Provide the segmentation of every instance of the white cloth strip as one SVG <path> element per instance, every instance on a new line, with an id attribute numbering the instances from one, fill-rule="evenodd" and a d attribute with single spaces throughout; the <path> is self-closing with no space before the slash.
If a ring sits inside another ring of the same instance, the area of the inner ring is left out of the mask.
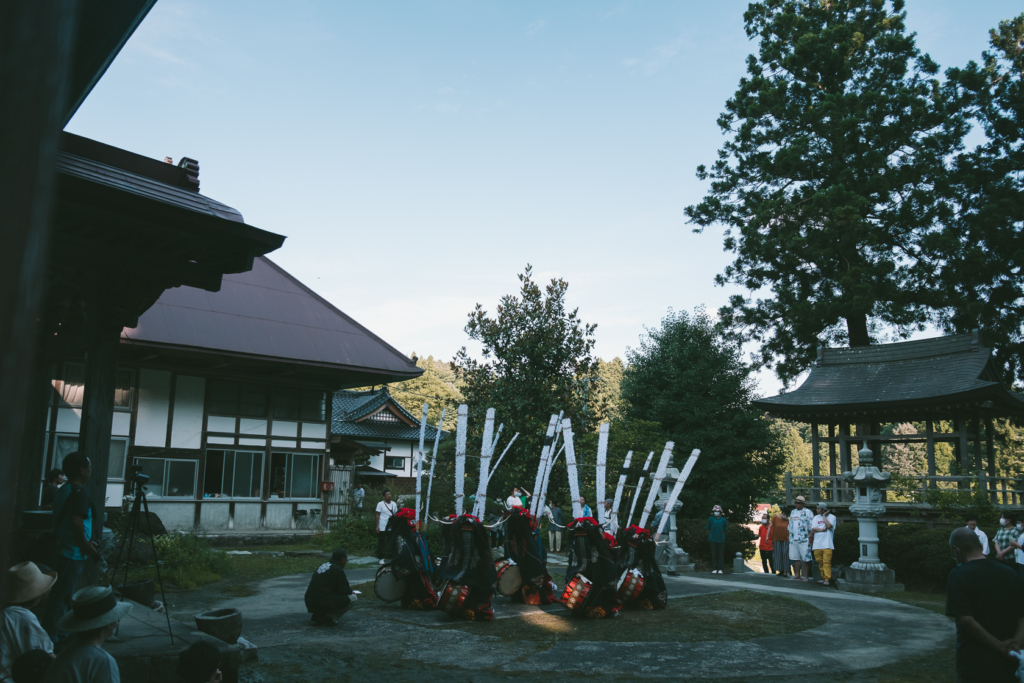
<path id="1" fill-rule="evenodd" d="M 677 480 L 667 501 L 657 530 L 654 537 L 656 542 L 663 531 L 672 509 L 677 501 L 680 494 L 700 454 L 700 449 L 694 449 L 688 459 L 682 472 Z"/>
<path id="2" fill-rule="evenodd" d="M 632 498 L 631 509 L 627 520 L 626 527 L 627 529 L 631 524 L 632 518 L 636 507 L 637 501 L 640 497 L 643 486 L 644 479 L 643 474 L 639 480 Z"/>
<path id="3" fill-rule="evenodd" d="M 443 407 L 441 413 L 438 425 L 437 426 L 434 445 L 431 457 L 431 461 L 428 479 L 427 492 L 424 513 L 424 520 L 429 519 L 429 511 L 432 489 L 432 485 L 435 468 L 444 419 L 446 408 Z"/>
<path id="4" fill-rule="evenodd" d="M 415 493 L 415 511 L 414 521 L 418 524 L 420 520 L 420 512 L 422 496 L 422 475 L 425 441 L 425 433 L 427 422 L 429 404 L 424 403 L 422 407 L 422 411 L 419 440 L 419 447 L 417 453 Z"/>
<path id="5" fill-rule="evenodd" d="M 518 431 L 512 438 L 508 444 L 491 469 L 490 473 L 488 476 L 488 481 L 490 480 L 497 468 L 500 464 L 505 455 L 509 450 L 519 435 Z"/>
<path id="6" fill-rule="evenodd" d="M 490 468 L 491 448 L 493 441 L 495 414 L 495 408 L 488 408 L 486 414 L 484 432 L 482 437 L 480 467 L 477 491 L 472 514 L 478 518 L 482 518 L 482 511 L 486 504 L 486 492 Z"/>
<path id="7" fill-rule="evenodd" d="M 557 416 L 553 413 L 550 418 L 542 448 L 540 460 L 537 471 L 533 490 L 536 494 L 531 501 L 530 513 L 535 516 L 538 514 L 538 502 L 543 484 L 543 480 L 548 461 L 551 455 L 551 449 Z"/>
<path id="8" fill-rule="evenodd" d="M 617 519 L 619 511 L 623 490 L 624 488 L 628 470 L 630 466 L 633 451 L 628 451 L 624 461 L 623 468 L 618 481 L 616 491 L 613 499 L 612 516 Z"/>
<path id="9" fill-rule="evenodd" d="M 580 495 L 578 477 L 576 466 L 576 459 L 573 444 L 573 436 L 570 419 L 566 417 L 563 421 L 563 427 L 562 432 L 565 443 L 566 455 L 570 493 L 572 497 L 573 517 L 579 519 L 582 515 L 582 507 L 580 501 Z"/>
<path id="10" fill-rule="evenodd" d="M 467 430 L 468 408 L 467 404 L 461 404 L 458 408 L 456 439 L 455 468 L 455 514 L 462 516 L 464 508 L 464 498 Z"/>
<path id="11" fill-rule="evenodd" d="M 670 441 L 666 443 L 665 448 L 661 456 L 657 470 L 651 486 L 645 506 L 639 524 L 640 527 L 644 527 L 649 519 L 663 480 L 672 451 L 675 443 Z"/>
<path id="12" fill-rule="evenodd" d="M 609 433 L 609 424 L 606 422 L 600 425 L 599 434 L 599 439 L 596 460 L 596 508 L 598 512 L 598 520 L 600 525 L 604 526 L 607 521 L 604 503 L 606 498 L 606 479 L 607 453 Z"/>

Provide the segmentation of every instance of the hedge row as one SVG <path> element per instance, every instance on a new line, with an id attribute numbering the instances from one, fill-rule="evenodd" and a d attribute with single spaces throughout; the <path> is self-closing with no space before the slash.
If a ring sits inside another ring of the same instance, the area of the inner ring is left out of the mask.
<path id="1" fill-rule="evenodd" d="M 880 560 L 896 572 L 896 580 L 905 584 L 908 589 L 945 589 L 949 572 L 956 567 L 949 546 L 949 539 L 952 528 L 948 527 L 929 529 L 920 524 L 879 524 L 878 531 Z M 835 548 L 833 562 L 847 566 L 857 561 L 860 555 L 858 538 L 860 526 L 855 522 L 847 522 L 838 526 L 834 538 Z"/>

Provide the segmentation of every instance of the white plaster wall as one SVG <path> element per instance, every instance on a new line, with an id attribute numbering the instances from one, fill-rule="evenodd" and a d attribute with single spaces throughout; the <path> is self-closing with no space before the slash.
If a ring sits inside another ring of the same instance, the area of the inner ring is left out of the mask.
<path id="1" fill-rule="evenodd" d="M 170 531 L 178 530 L 190 532 L 194 529 L 194 508 L 195 502 L 191 501 L 179 503 L 149 501 L 150 511 L 158 515 L 166 528 Z"/>
<path id="2" fill-rule="evenodd" d="M 250 436 L 267 435 L 268 420 L 245 418 L 241 418 L 239 426 L 240 434 Z"/>
<path id="3" fill-rule="evenodd" d="M 205 392 L 205 378 L 182 375 L 176 377 L 171 439 L 171 448 L 196 449 L 201 449 Z"/>
<path id="4" fill-rule="evenodd" d="M 270 529 L 292 529 L 292 503 L 280 503 L 268 502 L 265 522 L 264 527 Z M 237 509 L 236 512 L 236 529 L 238 529 L 237 522 Z"/>
<path id="5" fill-rule="evenodd" d="M 124 485 L 121 481 L 114 483 L 108 483 L 106 489 L 106 496 L 105 507 L 120 507 L 124 494 Z"/>
<path id="6" fill-rule="evenodd" d="M 140 369 L 139 402 L 136 421 L 135 445 L 142 446 L 165 447 L 167 439 L 167 430 L 171 373 L 167 371 Z M 188 528 L 192 526 L 191 519 Z"/>
<path id="7" fill-rule="evenodd" d="M 131 412 L 125 412 L 115 411 L 113 415 L 112 428 L 112 435 L 117 436 L 130 436 L 131 416 Z"/>
<path id="8" fill-rule="evenodd" d="M 274 436 L 289 437 L 298 437 L 298 423 L 289 421 L 274 421 L 272 425 L 272 433 Z"/>
<path id="9" fill-rule="evenodd" d="M 234 530 L 256 530 L 260 528 L 261 503 L 236 503 L 234 517 Z"/>
<path id="10" fill-rule="evenodd" d="M 301 432 L 301 437 L 308 439 L 326 439 L 326 423 L 302 423 Z"/>
<path id="11" fill-rule="evenodd" d="M 215 502 L 205 499 L 202 503 L 200 513 L 200 530 L 205 531 L 224 531 L 228 529 L 229 516 L 230 510 L 230 503 L 226 502 Z"/>
<path id="12" fill-rule="evenodd" d="M 236 433 L 236 418 L 219 416 L 209 416 L 207 422 L 207 430 L 211 432 Z"/>

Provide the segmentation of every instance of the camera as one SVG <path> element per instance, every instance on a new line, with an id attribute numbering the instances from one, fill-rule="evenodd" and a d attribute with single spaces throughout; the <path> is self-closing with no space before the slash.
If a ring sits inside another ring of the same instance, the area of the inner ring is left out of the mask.
<path id="1" fill-rule="evenodd" d="M 143 466 L 141 465 L 131 465 L 129 468 L 130 475 L 129 476 L 131 482 L 137 485 L 142 486 L 148 483 L 150 476 L 148 475 L 142 474 Z"/>

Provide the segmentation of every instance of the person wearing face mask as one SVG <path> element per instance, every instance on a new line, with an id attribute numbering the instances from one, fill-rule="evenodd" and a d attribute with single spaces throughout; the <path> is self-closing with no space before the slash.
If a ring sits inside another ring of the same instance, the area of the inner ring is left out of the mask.
<path id="1" fill-rule="evenodd" d="M 979 537 L 968 526 L 953 530 L 949 541 L 951 553 L 958 566 L 949 573 L 947 584 L 947 600 L 945 614 L 957 620 L 956 668 L 958 681 L 995 683 L 1016 681 L 1017 660 L 1008 655 L 1012 651 L 1019 650 L 1024 640 L 1024 581 L 1011 570 L 995 562 L 987 562 Z"/>
<path id="2" fill-rule="evenodd" d="M 723 574 L 725 538 L 725 535 L 728 527 L 728 523 L 724 516 L 721 506 L 716 504 L 713 508 L 712 515 L 708 519 L 706 525 L 712 560 L 712 574 Z"/>
<path id="3" fill-rule="evenodd" d="M 773 544 L 772 533 L 773 529 L 769 524 L 769 518 L 766 511 L 761 518 L 761 524 L 758 530 L 758 547 L 762 563 L 763 572 L 767 574 L 773 574 L 775 570 L 773 558 Z"/>
<path id="4" fill-rule="evenodd" d="M 1016 528 L 1017 540 L 1013 543 L 1015 559 L 1015 569 L 1020 576 L 1024 579 L 1024 520 L 1018 517 L 1016 521 Z"/>
<path id="5" fill-rule="evenodd" d="M 1009 567 L 1015 570 L 1016 559 L 1013 553 L 1016 542 L 1019 537 L 1019 533 L 1016 528 L 1015 520 L 1004 513 L 1000 520 L 1000 528 L 995 535 L 993 539 L 993 544 L 995 552 L 992 557 Z"/>
<path id="6" fill-rule="evenodd" d="M 972 530 L 978 537 L 983 549 L 983 553 L 986 557 L 990 555 L 989 540 L 987 534 L 978 527 L 978 519 L 976 513 L 969 513 L 965 519 L 966 527 Z"/>

